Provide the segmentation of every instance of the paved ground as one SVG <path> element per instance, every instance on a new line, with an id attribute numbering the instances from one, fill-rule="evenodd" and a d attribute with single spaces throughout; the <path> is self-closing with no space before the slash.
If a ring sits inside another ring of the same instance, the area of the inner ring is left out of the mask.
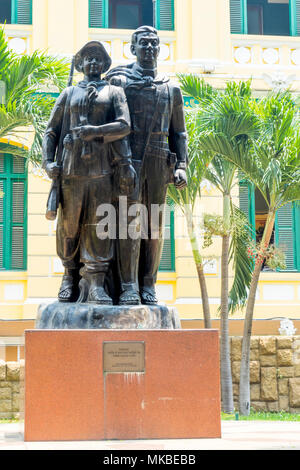
<path id="1" fill-rule="evenodd" d="M 244 421 L 222 421 L 222 439 L 162 440 L 111 441 L 51 442 L 23 442 L 23 426 L 17 423 L 9 424 L 0 424 L 0 450 L 100 450 L 104 451 L 131 450 L 158 450 L 162 451 L 167 450 L 300 450 L 300 422 Z"/>

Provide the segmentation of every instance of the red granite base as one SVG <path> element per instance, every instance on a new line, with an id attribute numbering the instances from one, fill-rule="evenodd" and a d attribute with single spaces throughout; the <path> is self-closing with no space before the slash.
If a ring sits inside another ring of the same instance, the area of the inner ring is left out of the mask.
<path id="1" fill-rule="evenodd" d="M 219 358 L 218 330 L 29 330 L 25 334 L 25 441 L 99 440 L 108 439 L 162 439 L 185 438 L 217 438 L 221 437 Z M 145 342 L 145 372 L 103 372 L 103 342 Z"/>

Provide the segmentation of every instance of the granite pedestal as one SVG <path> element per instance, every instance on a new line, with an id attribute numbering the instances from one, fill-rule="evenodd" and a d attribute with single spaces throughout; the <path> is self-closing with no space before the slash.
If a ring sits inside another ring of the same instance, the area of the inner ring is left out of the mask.
<path id="1" fill-rule="evenodd" d="M 25 441 L 43 441 L 125 439 L 219 438 L 221 434 L 220 407 L 219 350 L 218 330 L 156 330 L 138 329 L 134 330 L 100 329 L 72 329 L 36 330 L 25 331 L 26 358 L 25 363 Z"/>

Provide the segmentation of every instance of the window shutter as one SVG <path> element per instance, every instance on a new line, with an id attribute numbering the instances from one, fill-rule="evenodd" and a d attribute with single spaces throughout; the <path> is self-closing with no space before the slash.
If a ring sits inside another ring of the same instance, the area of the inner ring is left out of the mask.
<path id="1" fill-rule="evenodd" d="M 5 161 L 4 154 L 0 154 L 0 173 L 4 173 L 5 171 Z"/>
<path id="2" fill-rule="evenodd" d="M 230 17 L 231 33 L 240 34 L 247 34 L 247 0 L 230 0 Z"/>
<path id="3" fill-rule="evenodd" d="M 1 193 L 0 198 L 0 269 L 4 269 L 4 188 L 5 182 L 2 180 L 0 180 L 0 189 Z M 3 155 L 0 156 L 3 157 Z"/>
<path id="4" fill-rule="evenodd" d="M 15 23 L 27 25 L 32 24 L 32 0 L 14 0 L 12 3 L 12 19 L 13 17 Z"/>
<path id="5" fill-rule="evenodd" d="M 290 0 L 289 4 L 290 8 L 290 29 L 291 33 L 289 33 L 293 36 L 300 36 L 300 0 Z"/>
<path id="6" fill-rule="evenodd" d="M 24 231 L 26 210 L 25 191 L 25 182 L 16 180 L 12 182 L 12 218 L 11 241 L 11 269 L 25 269 L 25 235 Z"/>
<path id="7" fill-rule="evenodd" d="M 239 200 L 240 210 L 249 218 L 250 211 L 249 192 L 248 185 L 246 184 L 240 184 L 239 187 Z"/>
<path id="8" fill-rule="evenodd" d="M 25 270 L 27 262 L 27 173 L 26 160 L 23 158 L 6 154 L 0 154 L 0 256 L 0 269 L 5 270 Z"/>
<path id="9" fill-rule="evenodd" d="M 94 28 L 107 28 L 108 26 L 108 0 L 89 0 L 89 27 Z"/>
<path id="10" fill-rule="evenodd" d="M 294 233 L 294 223 L 293 225 L 294 218 L 293 207 L 292 203 L 288 203 L 279 209 L 276 214 L 275 225 L 275 240 L 276 246 L 284 252 L 286 257 L 286 271 L 296 271 L 295 260 Z"/>
<path id="11" fill-rule="evenodd" d="M 156 26 L 158 30 L 167 30 L 171 31 L 174 30 L 174 0 L 156 0 Z"/>
<path id="12" fill-rule="evenodd" d="M 174 221 L 174 215 L 173 204 L 168 200 L 167 202 L 170 208 L 170 215 L 168 223 L 165 224 L 164 233 L 164 239 L 163 246 L 160 263 L 159 267 L 159 271 L 163 271 L 168 272 L 175 271 L 175 244 Z"/>
<path id="13" fill-rule="evenodd" d="M 300 272 L 300 201 L 297 201 L 293 206 L 294 226 L 294 237 L 295 257 L 295 266 L 298 272 L 299 270 Z"/>
<path id="14" fill-rule="evenodd" d="M 25 158 L 16 156 L 13 159 L 13 168 L 12 172 L 15 174 L 24 174 L 26 170 L 26 162 Z"/>
<path id="15" fill-rule="evenodd" d="M 252 237 L 255 241 L 256 237 L 255 232 L 255 190 L 254 185 L 242 179 L 239 184 L 239 207 L 241 211 L 245 214 L 249 221 L 249 223 L 253 229 Z"/>
<path id="16" fill-rule="evenodd" d="M 4 154 L 0 154 L 0 178 L 1 176 L 0 183 L 0 269 L 4 269 L 5 265 L 4 257 L 5 255 L 5 246 L 4 231 L 5 209 L 5 200 L 4 200 L 6 189 L 6 182 L 4 178 L 5 170 L 5 158 Z M 2 178 L 3 175 L 3 180 Z"/>

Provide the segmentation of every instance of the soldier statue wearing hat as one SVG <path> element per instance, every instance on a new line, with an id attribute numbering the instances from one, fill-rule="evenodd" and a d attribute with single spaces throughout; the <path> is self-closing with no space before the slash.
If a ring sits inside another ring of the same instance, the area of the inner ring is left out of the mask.
<path id="1" fill-rule="evenodd" d="M 186 187 L 187 143 L 187 137 L 185 124 L 183 100 L 179 86 L 169 81 L 169 77 L 157 75 L 157 61 L 160 48 L 160 42 L 156 28 L 149 26 L 141 26 L 132 34 L 131 51 L 137 60 L 129 65 L 116 67 L 107 74 L 106 79 L 111 83 L 124 89 L 128 103 L 131 120 L 131 133 L 128 138 L 132 153 L 132 161 L 137 174 L 137 183 L 134 190 L 128 197 L 129 206 L 140 202 L 147 207 L 149 224 L 148 229 L 148 234 L 141 239 L 118 239 L 118 257 L 121 288 L 119 303 L 124 305 L 137 304 L 141 303 L 151 305 L 157 303 L 155 286 L 161 253 L 162 245 L 163 218 L 161 213 L 157 226 L 153 227 L 152 214 L 152 205 L 160 206 L 165 203 L 167 188 L 169 183 L 173 183 L 180 189 Z"/>
<path id="2" fill-rule="evenodd" d="M 87 302 L 103 304 L 112 304 L 112 300 L 106 291 L 104 286 L 105 278 L 112 260 L 114 251 L 113 242 L 110 238 L 99 240 L 96 232 L 97 222 L 97 208 L 102 204 L 112 203 L 113 193 L 113 173 L 117 174 L 117 185 L 121 194 L 129 194 L 134 189 L 135 171 L 131 164 L 131 156 L 129 147 L 125 141 L 121 145 L 112 147 L 112 142 L 122 139 L 130 133 L 130 119 L 125 94 L 121 88 L 111 85 L 101 79 L 101 74 L 107 71 L 112 62 L 103 45 L 97 41 L 90 41 L 76 55 L 74 64 L 77 71 L 84 73 L 84 79 L 75 86 L 70 86 L 63 91 L 57 100 L 51 115 L 43 141 L 43 167 L 59 189 L 59 211 L 57 227 L 57 252 L 63 263 L 65 271 L 58 296 L 60 301 L 69 302 L 76 301 L 79 294 L 79 281 L 82 276 L 88 291 Z"/>

